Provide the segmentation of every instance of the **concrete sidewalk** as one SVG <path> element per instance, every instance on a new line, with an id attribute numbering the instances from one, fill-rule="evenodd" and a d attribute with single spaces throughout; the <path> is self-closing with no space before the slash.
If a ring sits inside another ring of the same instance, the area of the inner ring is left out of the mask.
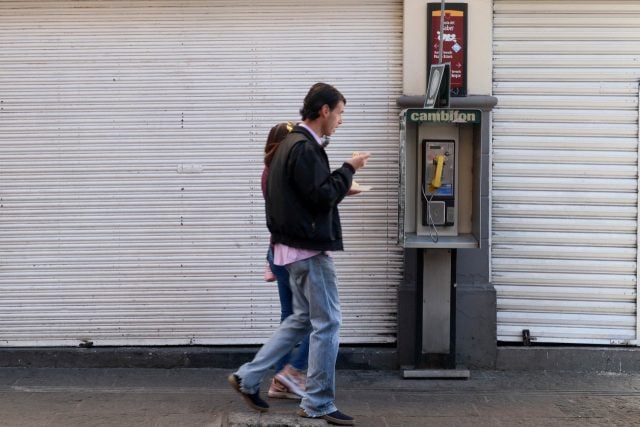
<path id="1" fill-rule="evenodd" d="M 356 418 L 356 425 L 363 427 L 468 426 L 640 426 L 640 374 L 609 373 L 472 371 L 469 380 L 403 380 L 399 371 L 371 371 L 337 370 L 337 404 L 340 410 Z M 260 415 L 248 409 L 241 398 L 227 384 L 228 369 L 177 369 L 93 368 L 81 369 L 59 368 L 0 368 L 0 426 L 163 426 L 325 426 L 325 421 L 304 419 L 295 416 L 297 402 L 269 399 L 272 408 L 268 414 Z M 266 383 L 261 392 L 266 396 Z"/>

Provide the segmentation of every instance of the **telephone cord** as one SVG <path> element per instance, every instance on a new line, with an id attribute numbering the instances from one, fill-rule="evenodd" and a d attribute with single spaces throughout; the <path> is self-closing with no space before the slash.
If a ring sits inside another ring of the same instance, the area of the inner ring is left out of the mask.
<path id="1" fill-rule="evenodd" d="M 426 193 L 424 185 L 421 186 L 422 193 L 427 205 L 427 211 L 428 223 L 429 235 L 431 239 L 434 243 L 437 243 L 439 239 L 438 230 L 433 220 L 431 213 L 431 202 L 435 194 L 427 195 Z"/>

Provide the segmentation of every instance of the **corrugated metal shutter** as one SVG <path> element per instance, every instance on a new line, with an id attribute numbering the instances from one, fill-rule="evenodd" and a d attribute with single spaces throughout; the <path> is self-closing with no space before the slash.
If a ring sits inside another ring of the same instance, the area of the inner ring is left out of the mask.
<path id="1" fill-rule="evenodd" d="M 535 342 L 556 343 L 637 344 L 638 116 L 638 81 L 640 77 L 640 4 L 635 1 L 526 1 L 494 0 L 494 93 L 499 101 L 493 115 L 492 239 L 492 280 L 497 290 L 498 306 L 498 339 L 502 341 L 521 341 L 523 330 L 528 329 Z"/>
<path id="2" fill-rule="evenodd" d="M 349 100 L 343 122 L 328 150 L 335 167 L 354 150 L 373 152 L 369 168 L 357 176 L 360 183 L 374 185 L 374 191 L 344 201 L 342 210 L 347 252 L 336 254 L 344 315 L 342 343 L 383 343 L 395 341 L 397 284 L 401 281 L 402 253 L 397 247 L 397 96 L 401 94 L 402 10 L 401 1 L 332 0 L 318 5 L 296 1 L 126 1 L 4 1 L 0 3 L 0 258 L 0 346 L 75 345 L 85 339 L 99 345 L 247 344 L 263 342 L 280 320 L 276 286 L 261 281 L 268 239 L 260 184 L 263 145 L 270 127 L 280 121 L 298 119 L 303 97 L 312 83 L 324 80 L 336 85 Z"/>

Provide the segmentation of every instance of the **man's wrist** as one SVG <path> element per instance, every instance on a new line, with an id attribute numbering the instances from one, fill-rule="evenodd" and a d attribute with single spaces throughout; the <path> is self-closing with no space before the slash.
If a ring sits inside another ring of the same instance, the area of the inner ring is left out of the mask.
<path id="1" fill-rule="evenodd" d="M 343 165 L 343 167 L 346 167 L 351 170 L 352 174 L 355 174 L 356 170 L 350 163 L 346 162 Z"/>

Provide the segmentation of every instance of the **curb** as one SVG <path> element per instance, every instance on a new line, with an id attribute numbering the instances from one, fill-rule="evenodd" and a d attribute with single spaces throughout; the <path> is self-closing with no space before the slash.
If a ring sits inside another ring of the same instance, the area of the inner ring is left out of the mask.
<path id="1" fill-rule="evenodd" d="M 319 419 L 312 419 L 304 418 L 293 415 L 282 414 L 254 413 L 229 413 L 226 418 L 222 420 L 221 427 L 325 427 L 329 425 L 325 420 Z"/>

